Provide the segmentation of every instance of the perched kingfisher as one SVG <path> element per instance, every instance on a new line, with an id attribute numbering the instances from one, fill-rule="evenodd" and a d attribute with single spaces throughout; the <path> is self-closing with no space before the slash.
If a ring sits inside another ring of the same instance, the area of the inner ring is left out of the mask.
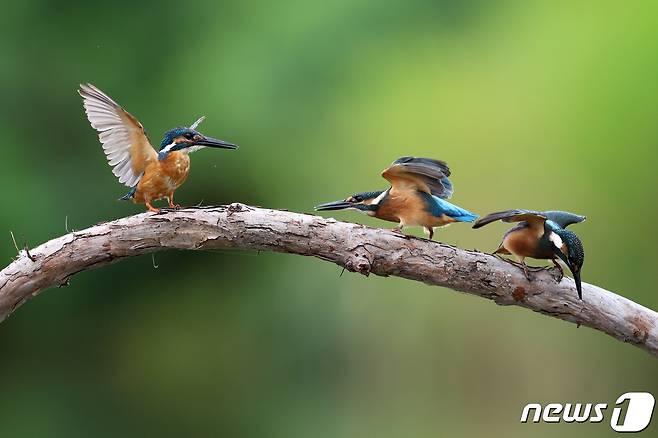
<path id="1" fill-rule="evenodd" d="M 120 182 L 132 189 L 120 200 L 131 200 L 135 203 L 144 203 L 149 211 L 160 212 L 160 209 L 153 207 L 152 202 L 165 198 L 168 202 L 169 208 L 181 208 L 174 201 L 174 191 L 183 184 L 189 172 L 190 160 L 188 154 L 206 147 L 237 149 L 237 145 L 205 136 L 196 130 L 205 117 L 201 117 L 189 127 L 180 127 L 169 130 L 165 133 L 158 152 L 153 148 L 140 122 L 108 96 L 92 84 L 81 84 L 78 92 L 82 97 L 85 110 L 91 126 L 99 132 L 99 138 L 114 175 L 118 177 Z"/>
<path id="2" fill-rule="evenodd" d="M 506 232 L 500 245 L 494 254 L 512 254 L 518 259 L 522 266 L 527 279 L 530 280 L 527 266 L 524 261 L 526 257 L 538 259 L 551 259 L 563 276 L 564 272 L 557 259 L 561 259 L 572 272 L 579 297 L 582 301 L 581 271 L 584 261 L 584 249 L 582 243 L 576 234 L 566 229 L 569 225 L 582 222 L 587 217 L 563 211 L 547 211 L 543 212 L 527 210 L 508 210 L 490 214 L 480 219 L 472 227 L 478 228 L 498 220 L 505 222 L 520 222 L 515 226 Z"/>
<path id="3" fill-rule="evenodd" d="M 419 158 L 407 156 L 398 159 L 380 174 L 392 185 L 387 190 L 367 192 L 355 194 L 343 200 L 322 204 L 314 208 L 318 211 L 340 210 L 352 208 L 379 219 L 399 223 L 392 231 L 399 232 L 406 226 L 422 226 L 432 240 L 435 227 L 440 227 L 455 222 L 473 222 L 478 216 L 447 201 L 453 193 L 453 186 L 448 178 L 451 173 L 445 162 L 428 158 Z"/>

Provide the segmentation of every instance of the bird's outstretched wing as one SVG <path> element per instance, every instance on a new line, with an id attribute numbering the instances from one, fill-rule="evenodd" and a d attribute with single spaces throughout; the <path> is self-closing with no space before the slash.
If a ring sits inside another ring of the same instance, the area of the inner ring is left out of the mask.
<path id="1" fill-rule="evenodd" d="M 382 172 L 382 176 L 389 181 L 394 189 L 413 188 L 425 192 L 443 199 L 448 199 L 452 196 L 453 190 L 452 184 L 448 178 L 451 174 L 448 165 L 443 161 L 426 158 L 406 157 L 402 157 L 393 162 L 391 166 L 386 169 Z"/>
<path id="2" fill-rule="evenodd" d="M 553 221 L 563 228 L 567 228 L 569 225 L 578 223 L 582 222 L 586 220 L 586 216 L 579 215 L 572 213 L 564 211 L 546 211 L 541 213 L 546 216 L 546 218 Z"/>
<path id="3" fill-rule="evenodd" d="M 547 218 L 542 212 L 527 210 L 521 210 L 518 209 L 514 210 L 508 210 L 489 214 L 476 221 L 472 228 L 479 228 L 492 222 L 499 220 L 506 222 L 526 222 L 534 227 L 542 227 Z"/>
<path id="4" fill-rule="evenodd" d="M 92 127 L 98 131 L 100 140 L 109 163 L 115 176 L 119 177 L 119 181 L 129 187 L 135 186 L 138 182 L 148 163 L 157 159 L 157 154 L 148 139 L 140 122 L 103 92 L 91 84 L 81 84 L 78 91 L 82 98 L 85 111 Z"/>

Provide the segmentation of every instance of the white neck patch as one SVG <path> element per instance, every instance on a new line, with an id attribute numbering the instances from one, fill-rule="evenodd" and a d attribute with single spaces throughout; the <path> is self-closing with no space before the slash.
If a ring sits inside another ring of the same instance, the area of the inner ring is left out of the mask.
<path id="1" fill-rule="evenodd" d="M 549 240 L 559 249 L 561 249 L 563 245 L 563 242 L 561 238 L 557 233 L 553 232 L 551 232 L 549 236 Z"/>
<path id="2" fill-rule="evenodd" d="M 162 149 L 161 148 L 160 153 L 166 154 L 167 153 L 177 144 L 175 141 L 170 144 L 166 146 Z"/>
<path id="3" fill-rule="evenodd" d="M 386 190 L 376 197 L 371 203 L 371 205 L 378 205 L 381 201 L 386 195 L 388 191 L 389 190 Z"/>

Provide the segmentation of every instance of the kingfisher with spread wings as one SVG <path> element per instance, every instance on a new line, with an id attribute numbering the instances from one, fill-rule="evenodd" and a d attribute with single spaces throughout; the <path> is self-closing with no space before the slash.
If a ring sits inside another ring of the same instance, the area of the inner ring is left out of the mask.
<path id="1" fill-rule="evenodd" d="M 78 91 L 83 99 L 83 105 L 91 126 L 99 132 L 99 138 L 114 175 L 118 177 L 120 182 L 131 188 L 121 200 L 131 200 L 135 203 L 144 203 L 149 211 L 160 212 L 152 203 L 163 198 L 167 200 L 169 208 L 180 208 L 174 201 L 174 191 L 182 185 L 188 176 L 190 165 L 189 153 L 208 147 L 230 149 L 235 149 L 239 146 L 206 136 L 195 130 L 205 117 L 200 118 L 189 127 L 180 127 L 169 130 L 165 133 L 158 152 L 153 148 L 140 122 L 103 92 L 92 84 L 81 84 Z"/>
<path id="2" fill-rule="evenodd" d="M 517 209 L 492 213 L 480 219 L 472 227 L 479 228 L 500 219 L 503 222 L 518 222 L 518 224 L 506 232 L 500 245 L 494 254 L 510 254 L 515 256 L 521 264 L 527 279 L 531 280 L 524 259 L 528 257 L 538 259 L 552 260 L 562 275 L 563 270 L 557 259 L 562 260 L 572 272 L 579 297 L 582 301 L 581 271 L 584 261 L 584 249 L 582 243 L 576 234 L 566 229 L 569 225 L 582 222 L 587 217 L 564 211 L 543 211 L 521 210 Z"/>
<path id="3" fill-rule="evenodd" d="M 406 226 L 422 226 L 432 239 L 435 227 L 440 227 L 455 222 L 473 222 L 478 216 L 447 201 L 453 193 L 453 187 L 449 177 L 451 173 L 446 162 L 428 158 L 419 158 L 407 156 L 398 159 L 382 172 L 382 176 L 391 183 L 391 187 L 386 190 L 359 193 L 342 200 L 319 205 L 314 209 L 321 211 L 355 209 L 374 217 L 399 224 L 393 231 L 400 232 Z"/>

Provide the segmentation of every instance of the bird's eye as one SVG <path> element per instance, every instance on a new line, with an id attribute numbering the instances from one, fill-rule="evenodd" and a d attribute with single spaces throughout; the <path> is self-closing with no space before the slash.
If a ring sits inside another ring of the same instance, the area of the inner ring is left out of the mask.
<path id="1" fill-rule="evenodd" d="M 190 132 L 188 132 L 184 134 L 184 137 L 187 139 L 192 139 L 194 136 L 194 134 Z"/>

